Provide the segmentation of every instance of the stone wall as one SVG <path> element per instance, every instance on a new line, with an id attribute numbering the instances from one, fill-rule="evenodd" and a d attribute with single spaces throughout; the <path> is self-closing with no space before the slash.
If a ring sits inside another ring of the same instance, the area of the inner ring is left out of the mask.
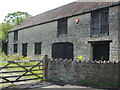
<path id="1" fill-rule="evenodd" d="M 61 37 L 57 37 L 57 21 L 55 21 L 43 24 L 28 28 L 22 29 L 18 31 L 18 41 L 14 42 L 13 38 L 14 36 L 14 32 L 10 32 L 9 34 L 8 51 L 8 55 L 16 54 L 14 53 L 13 52 L 13 44 L 18 44 L 18 54 L 21 55 L 22 55 L 22 44 L 24 43 L 28 43 L 28 48 L 27 46 L 28 51 L 27 55 L 33 57 L 33 59 L 37 59 L 42 55 L 48 55 L 51 59 L 52 53 L 52 44 L 55 43 L 64 42 L 68 42 L 73 43 L 73 48 L 74 48 L 73 52 L 74 56 L 73 55 L 74 59 L 78 57 L 79 56 L 83 56 L 83 59 L 87 61 L 91 60 L 93 57 L 92 52 L 93 50 L 91 46 L 91 43 L 87 43 L 90 41 L 103 41 L 110 40 L 112 41 L 110 44 L 109 60 L 112 61 L 118 60 L 120 57 L 120 55 L 118 55 L 120 51 L 120 47 L 118 44 L 118 35 L 120 32 L 118 26 L 119 26 L 118 17 L 119 17 L 118 12 L 119 10 L 118 6 L 114 6 L 109 8 L 109 35 L 107 35 L 99 37 L 90 37 L 91 27 L 91 12 L 89 13 L 84 14 L 76 16 L 70 17 L 68 19 L 68 26 L 67 35 Z M 34 54 L 35 48 L 35 43 L 37 42 L 41 42 L 41 54 L 37 55 Z M 76 19 L 80 19 L 80 23 L 76 24 L 75 21 Z M 120 35 L 119 36 L 120 38 Z"/>
<path id="2" fill-rule="evenodd" d="M 52 81 L 54 81 L 72 83 L 74 84 L 75 83 L 79 84 L 81 80 L 85 80 L 91 82 L 109 83 L 118 83 L 118 64 L 120 63 L 111 62 L 97 63 L 93 62 L 77 61 L 57 59 L 53 60 L 52 58 L 52 60 L 48 60 L 48 64 L 47 73 L 46 72 L 47 76 L 47 80 Z"/>

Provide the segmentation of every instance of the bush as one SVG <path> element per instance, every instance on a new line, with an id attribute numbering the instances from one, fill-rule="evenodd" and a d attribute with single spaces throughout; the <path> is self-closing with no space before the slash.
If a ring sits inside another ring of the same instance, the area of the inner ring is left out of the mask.
<path id="1" fill-rule="evenodd" d="M 21 60 L 32 60 L 32 57 L 30 56 L 27 57 L 21 56 L 18 54 L 16 54 L 8 56 L 3 52 L 2 52 L 0 56 L 0 60 L 4 61 L 8 61 Z"/>
<path id="2" fill-rule="evenodd" d="M 0 56 L 0 60 L 3 61 L 10 61 L 11 60 L 3 51 Z"/>

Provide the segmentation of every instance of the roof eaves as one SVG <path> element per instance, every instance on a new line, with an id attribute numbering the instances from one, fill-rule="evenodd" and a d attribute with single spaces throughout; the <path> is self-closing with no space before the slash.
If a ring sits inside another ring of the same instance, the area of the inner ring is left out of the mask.
<path id="1" fill-rule="evenodd" d="M 65 18 L 69 18 L 74 16 L 78 16 L 79 15 L 88 13 L 94 11 L 99 10 L 105 8 L 111 7 L 115 6 L 120 5 L 120 1 L 118 2 L 117 2 L 114 4 L 110 5 L 106 5 L 98 8 L 94 8 L 94 9 L 83 12 L 71 15 L 66 16 L 61 18 L 52 19 L 52 20 L 41 23 L 32 25 L 25 27 L 17 29 L 10 31 L 9 32 L 9 33 L 12 32 L 19 30 L 20 30 L 32 27 L 40 25 L 51 22 L 56 21 L 59 19 Z"/>

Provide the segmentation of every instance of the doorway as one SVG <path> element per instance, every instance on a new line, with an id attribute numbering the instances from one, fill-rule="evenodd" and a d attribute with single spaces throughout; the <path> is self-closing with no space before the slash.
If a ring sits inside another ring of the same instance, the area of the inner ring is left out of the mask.
<path id="1" fill-rule="evenodd" d="M 56 58 L 69 59 L 73 59 L 73 44 L 68 42 L 61 42 L 59 43 L 54 43 L 52 46 L 52 58 Z"/>
<path id="2" fill-rule="evenodd" d="M 104 60 L 108 61 L 109 59 L 109 53 L 110 43 L 106 42 L 98 42 L 100 43 L 96 42 L 98 43 L 94 43 L 92 44 L 93 50 L 93 60 L 98 60 L 96 61 L 100 60 L 104 61 Z"/>

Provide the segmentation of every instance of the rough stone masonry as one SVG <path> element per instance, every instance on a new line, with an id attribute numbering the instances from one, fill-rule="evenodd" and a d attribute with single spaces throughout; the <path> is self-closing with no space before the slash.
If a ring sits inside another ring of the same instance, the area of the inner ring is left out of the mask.
<path id="1" fill-rule="evenodd" d="M 97 63 L 93 62 L 80 61 L 74 60 L 75 61 L 71 60 L 69 60 L 65 59 L 67 60 L 57 59 L 50 59 L 52 60 L 48 60 L 48 64 L 46 76 L 47 80 L 52 81 L 63 82 L 75 84 L 80 84 L 80 81 L 83 80 L 91 82 L 108 83 L 118 83 L 118 82 L 120 79 L 118 70 L 118 66 L 120 63 L 116 62 Z"/>

